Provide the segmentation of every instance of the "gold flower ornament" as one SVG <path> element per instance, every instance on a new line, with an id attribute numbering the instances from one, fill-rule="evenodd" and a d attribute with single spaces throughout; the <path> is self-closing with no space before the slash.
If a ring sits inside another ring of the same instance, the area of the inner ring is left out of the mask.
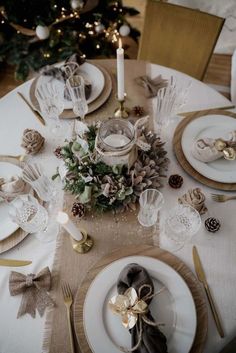
<path id="1" fill-rule="evenodd" d="M 138 315 L 141 314 L 143 315 L 147 313 L 149 309 L 148 308 L 148 304 L 143 300 L 138 298 L 138 295 L 135 289 L 131 287 L 127 289 L 123 295 L 118 294 L 114 296 L 110 299 L 108 304 L 113 313 L 117 314 L 121 316 L 122 323 L 125 328 L 129 329 L 133 328 L 136 324 L 138 319 Z"/>

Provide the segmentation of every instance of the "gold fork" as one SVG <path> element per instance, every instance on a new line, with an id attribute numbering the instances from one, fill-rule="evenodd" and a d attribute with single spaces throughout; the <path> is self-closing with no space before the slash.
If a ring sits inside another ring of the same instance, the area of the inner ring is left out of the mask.
<path id="1" fill-rule="evenodd" d="M 72 329 L 70 311 L 70 309 L 73 302 L 73 300 L 69 284 L 67 283 L 63 283 L 61 286 L 62 291 L 64 300 L 64 303 L 66 307 L 67 312 L 67 316 L 69 332 L 70 343 L 71 349 L 71 353 L 74 353 L 74 345 Z"/>
<path id="2" fill-rule="evenodd" d="M 232 196 L 229 196 L 221 194 L 211 194 L 212 199 L 217 202 L 227 202 L 225 201 L 236 199 L 236 195 Z"/>

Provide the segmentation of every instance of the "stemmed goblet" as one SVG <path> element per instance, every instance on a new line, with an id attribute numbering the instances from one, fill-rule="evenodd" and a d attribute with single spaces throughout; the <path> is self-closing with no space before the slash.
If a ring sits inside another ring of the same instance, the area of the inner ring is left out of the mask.
<path id="1" fill-rule="evenodd" d="M 52 133 L 57 137 L 63 137 L 63 130 L 60 123 L 59 116 L 64 110 L 64 91 L 63 87 L 60 82 L 57 82 L 57 80 L 52 80 L 47 82 L 43 82 L 36 87 L 35 94 L 36 97 L 40 106 L 41 111 L 45 118 L 50 128 Z"/>
<path id="2" fill-rule="evenodd" d="M 85 95 L 85 84 L 84 80 L 82 76 L 76 74 L 72 74 L 67 80 L 66 82 L 66 86 L 69 92 L 73 105 L 73 111 L 76 116 L 82 120 L 83 120 L 88 111 L 88 106 L 87 101 Z M 73 129 L 72 136 L 75 135 L 76 131 L 76 120 L 75 119 L 75 123 Z"/>

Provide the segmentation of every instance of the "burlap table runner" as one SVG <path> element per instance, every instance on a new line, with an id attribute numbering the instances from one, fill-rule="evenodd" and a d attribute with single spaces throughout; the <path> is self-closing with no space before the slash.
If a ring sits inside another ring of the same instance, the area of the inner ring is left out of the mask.
<path id="1" fill-rule="evenodd" d="M 63 231 L 61 231 L 58 237 L 53 268 L 52 267 L 53 287 L 51 294 L 56 303 L 56 307 L 47 313 L 43 346 L 43 352 L 58 353 L 70 353 L 70 346 L 65 306 L 62 297 L 60 284 L 64 281 L 68 282 L 75 297 L 76 292 L 87 272 L 101 257 L 117 248 L 138 244 L 153 244 L 157 232 L 154 228 L 146 230 L 138 224 L 136 212 L 127 212 L 120 215 L 114 215 L 110 213 L 104 214 L 94 214 L 81 221 L 79 225 L 87 230 L 90 235 L 94 238 L 95 244 L 93 248 L 89 253 L 81 255 L 75 252 L 72 247 L 71 240 L 68 234 Z M 131 108 L 135 105 L 143 106 L 146 112 L 148 112 L 148 101 L 144 96 L 143 89 L 134 83 L 134 78 L 146 74 L 146 63 L 141 61 L 134 61 L 133 60 L 125 62 L 125 83 L 127 95 L 126 105 Z M 111 96 L 106 104 L 97 111 L 89 115 L 86 120 L 89 124 L 93 121 L 106 119 L 110 116 L 113 116 L 114 110 L 117 106 L 117 102 L 115 97 L 116 91 L 116 79 L 115 81 L 116 64 L 116 60 L 101 60 L 97 63 L 104 66 L 113 76 L 114 87 Z M 71 207 L 74 200 L 74 196 L 65 195 L 64 205 L 64 209 L 70 214 Z M 78 347 L 75 350 L 79 352 Z"/>

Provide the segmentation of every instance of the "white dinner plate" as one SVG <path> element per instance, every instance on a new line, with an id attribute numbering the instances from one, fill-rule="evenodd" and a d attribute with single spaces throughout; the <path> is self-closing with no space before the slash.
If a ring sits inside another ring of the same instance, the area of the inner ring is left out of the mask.
<path id="1" fill-rule="evenodd" d="M 187 125 L 183 132 L 182 137 L 181 143 L 183 152 L 187 160 L 193 168 L 197 171 L 202 175 L 212 180 L 224 183 L 236 183 L 236 160 L 232 161 L 228 161 L 222 158 L 212 162 L 206 163 L 200 161 L 195 158 L 192 154 L 192 147 L 194 142 L 199 139 L 207 137 L 212 138 L 219 138 L 228 139 L 228 135 L 230 131 L 236 130 L 236 119 L 223 115 L 209 115 L 207 116 L 199 117 Z"/>
<path id="2" fill-rule="evenodd" d="M 112 296 L 117 294 L 117 290 L 116 285 L 119 274 L 127 264 L 136 263 L 142 266 L 147 270 L 151 277 L 156 291 L 164 286 L 167 288 L 162 293 L 154 297 L 150 305 L 151 312 L 156 322 L 164 322 L 165 326 L 161 328 L 162 332 L 167 336 L 168 353 L 188 353 L 193 343 L 195 335 L 197 322 L 195 305 L 190 291 L 182 277 L 172 268 L 166 264 L 156 259 L 145 256 L 130 256 L 118 260 L 105 267 L 96 277 L 89 287 L 85 300 L 83 314 L 84 327 L 87 340 L 92 352 L 97 353 L 120 353 L 120 351 L 114 343 L 115 342 L 118 346 L 131 347 L 131 337 L 128 330 L 122 326 L 120 316 L 113 314 L 108 307 L 109 300 Z"/>
<path id="3" fill-rule="evenodd" d="M 79 74 L 85 79 L 89 82 L 91 83 L 91 93 L 87 101 L 88 105 L 89 104 L 98 98 L 104 88 L 105 80 L 104 76 L 101 70 L 96 66 L 86 62 L 80 66 L 79 69 Z M 38 80 L 37 83 L 36 87 L 44 82 L 47 82 L 53 78 L 51 76 L 41 75 Z M 73 106 L 72 102 L 65 99 L 64 102 L 64 109 L 71 109 L 74 107 Z M 64 89 L 64 85 L 62 82 L 58 81 L 61 84 L 61 88 Z M 54 65 L 57 66 L 61 66 L 59 65 Z"/>
<path id="4" fill-rule="evenodd" d="M 3 201 L 1 202 L 0 203 L 0 241 L 6 238 L 18 229 L 19 227 L 16 223 L 12 222 L 8 214 L 10 206 L 5 202 Z M 13 176 L 17 176 L 16 175 L 20 176 L 22 172 L 21 168 L 17 166 L 10 163 L 4 162 L 0 162 L 0 177 L 6 178 L 8 179 Z"/>

